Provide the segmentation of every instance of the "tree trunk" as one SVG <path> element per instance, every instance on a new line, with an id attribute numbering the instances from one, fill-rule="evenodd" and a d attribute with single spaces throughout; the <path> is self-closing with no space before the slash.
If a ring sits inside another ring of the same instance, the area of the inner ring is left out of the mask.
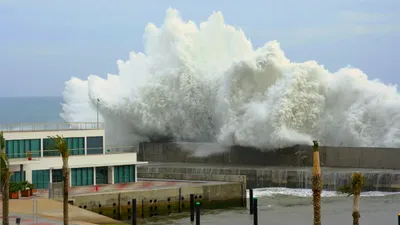
<path id="1" fill-rule="evenodd" d="M 64 225 L 68 225 L 68 203 L 69 195 L 68 197 L 69 181 L 69 174 L 68 161 L 68 157 L 63 157 L 63 169 L 62 167 L 63 175 L 63 193 L 64 191 L 63 198 L 63 215 Z"/>
<path id="2" fill-rule="evenodd" d="M 3 215 L 3 225 L 9 225 L 9 194 L 10 180 L 11 174 L 9 170 L 7 168 L 6 171 L 2 172 L 4 173 L 4 179 L 3 194 L 2 198 L 3 202 L 3 207 L 2 211 Z"/>
<path id="3" fill-rule="evenodd" d="M 322 187 L 321 171 L 320 164 L 320 158 L 319 153 L 318 144 L 315 140 L 313 150 L 313 167 L 312 186 L 313 196 L 314 216 L 314 225 L 321 225 L 321 204 L 320 206 Z"/>
<path id="4" fill-rule="evenodd" d="M 361 194 L 354 194 L 353 207 L 353 215 L 352 213 L 353 219 L 353 225 L 359 225 L 360 212 L 359 211 L 360 195 Z"/>

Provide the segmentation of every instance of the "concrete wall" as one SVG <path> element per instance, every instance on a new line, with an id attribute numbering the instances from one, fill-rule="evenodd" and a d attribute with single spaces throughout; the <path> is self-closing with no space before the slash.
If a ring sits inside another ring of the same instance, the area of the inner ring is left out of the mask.
<path id="1" fill-rule="evenodd" d="M 128 202 L 136 198 L 137 204 L 138 218 L 143 211 L 145 217 L 148 217 L 152 210 L 153 206 L 158 206 L 158 211 L 159 215 L 166 215 L 169 210 L 176 212 L 178 205 L 182 204 L 182 210 L 188 212 L 189 208 L 190 193 L 195 195 L 195 201 L 199 201 L 204 209 L 235 207 L 246 206 L 246 192 L 242 190 L 242 184 L 238 182 L 234 183 L 200 183 L 194 186 L 189 186 L 155 189 L 143 189 L 118 193 L 81 195 L 77 196 L 72 196 L 69 198 L 74 200 L 74 205 L 90 210 L 94 212 L 109 216 L 114 217 L 116 213 L 112 213 L 118 206 L 119 199 L 118 195 L 120 195 L 120 207 L 123 215 L 131 215 L 131 213 L 125 210 L 130 207 Z M 171 205 L 171 209 L 166 208 Z"/>
<path id="2" fill-rule="evenodd" d="M 186 174 L 187 176 L 181 178 L 192 179 L 196 179 L 196 177 L 215 179 L 219 176 L 238 175 L 245 175 L 247 188 L 283 187 L 296 188 L 311 188 L 312 168 L 270 167 L 255 168 L 243 167 L 215 167 L 200 166 L 197 164 L 174 164 L 170 165 L 150 165 L 138 167 L 138 178 L 151 178 L 148 173 L 157 174 L 162 174 L 159 176 L 171 176 L 171 178 L 177 178 L 181 176 L 180 174 Z M 360 170 L 366 178 L 364 186 L 364 191 L 400 191 L 400 171 L 386 170 Z M 346 169 L 326 168 L 322 169 L 324 189 L 334 191 L 350 181 L 351 176 L 354 171 L 353 169 Z M 239 177 L 234 179 L 240 179 Z"/>
<path id="3" fill-rule="evenodd" d="M 311 146 L 303 146 L 297 145 L 292 147 L 274 150 L 269 150 L 263 151 L 258 149 L 247 147 L 235 146 L 226 148 L 225 152 L 207 156 L 208 157 L 197 157 L 191 156 L 194 150 L 206 152 L 221 152 L 222 147 L 217 144 L 211 144 L 187 143 L 183 144 L 175 143 L 142 143 L 139 148 L 138 159 L 143 161 L 156 162 L 178 162 L 195 163 L 220 164 L 266 166 L 292 166 L 299 167 L 312 165 L 312 150 Z M 367 148 L 345 147 L 328 147 L 324 146 L 320 148 L 321 162 L 322 166 L 333 167 L 362 168 L 387 169 L 400 169 L 400 149 L 390 148 Z"/>

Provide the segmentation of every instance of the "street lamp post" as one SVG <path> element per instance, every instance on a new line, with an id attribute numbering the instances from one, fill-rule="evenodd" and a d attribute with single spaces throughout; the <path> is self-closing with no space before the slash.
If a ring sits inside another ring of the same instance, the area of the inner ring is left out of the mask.
<path id="1" fill-rule="evenodd" d="M 97 99 L 97 129 L 99 129 L 99 109 L 98 111 L 99 101 L 100 101 L 98 97 Z"/>

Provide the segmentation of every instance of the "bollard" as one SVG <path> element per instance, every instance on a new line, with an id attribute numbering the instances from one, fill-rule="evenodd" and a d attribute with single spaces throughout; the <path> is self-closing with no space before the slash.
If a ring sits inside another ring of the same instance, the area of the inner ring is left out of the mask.
<path id="1" fill-rule="evenodd" d="M 181 188 L 179 188 L 179 192 L 178 207 L 178 212 L 181 213 L 182 213 L 182 202 L 181 204 L 182 199 Z"/>
<path id="2" fill-rule="evenodd" d="M 249 199 L 250 211 L 250 215 L 253 215 L 253 210 L 254 212 L 253 207 L 253 189 L 249 189 L 249 195 L 250 193 Z"/>
<path id="3" fill-rule="evenodd" d="M 137 225 L 137 209 L 136 211 L 137 207 L 136 209 L 137 205 L 136 207 L 137 204 L 136 199 L 132 199 L 132 225 Z"/>
<path id="4" fill-rule="evenodd" d="M 194 220 L 194 206 L 195 208 L 194 203 L 194 194 L 190 194 L 190 221 L 193 222 Z"/>
<path id="5" fill-rule="evenodd" d="M 200 202 L 196 202 L 196 225 L 200 225 Z"/>
<path id="6" fill-rule="evenodd" d="M 254 212 L 253 217 L 253 221 L 254 223 L 252 224 L 257 225 L 258 225 L 258 208 L 257 204 L 258 204 L 257 198 L 254 198 L 253 201 L 254 206 L 253 209 L 253 214 Z"/>
<path id="7" fill-rule="evenodd" d="M 117 216 L 118 220 L 121 220 L 121 193 L 118 193 L 118 203 L 117 214 L 118 212 Z"/>
<path id="8" fill-rule="evenodd" d="M 16 219 L 16 224 L 19 225 L 20 225 L 21 221 L 21 219 L 22 218 L 18 217 Z"/>
<path id="9" fill-rule="evenodd" d="M 144 218 L 144 199 L 142 199 L 141 210 L 141 216 L 143 220 Z"/>

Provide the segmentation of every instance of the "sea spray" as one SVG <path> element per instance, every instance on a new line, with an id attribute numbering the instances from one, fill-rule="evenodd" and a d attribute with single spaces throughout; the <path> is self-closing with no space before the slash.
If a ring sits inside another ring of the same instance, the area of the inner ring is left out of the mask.
<path id="1" fill-rule="evenodd" d="M 270 149 L 298 144 L 312 144 L 311 140 L 318 139 L 321 145 L 342 146 L 363 146 L 400 147 L 400 99 L 395 86 L 389 86 L 374 80 L 368 80 L 367 75 L 358 69 L 346 67 L 332 74 L 315 61 L 299 62 L 291 62 L 285 55 L 277 41 L 272 41 L 259 48 L 254 48 L 242 30 L 226 24 L 221 12 L 212 13 L 208 20 L 197 25 L 191 21 L 183 21 L 176 10 L 168 8 L 163 25 L 159 27 L 153 24 L 147 25 L 144 35 L 144 53 L 131 52 L 128 61 L 118 60 L 118 75 L 109 74 L 106 79 L 91 74 L 86 81 L 75 78 L 67 81 L 63 95 L 64 99 L 62 118 L 69 122 L 96 121 L 96 98 L 100 99 L 99 105 L 100 119 L 105 122 L 107 145 L 135 145 L 140 141 L 163 139 L 173 139 L 178 141 L 217 142 L 225 146 L 239 145 L 268 148 Z"/>

